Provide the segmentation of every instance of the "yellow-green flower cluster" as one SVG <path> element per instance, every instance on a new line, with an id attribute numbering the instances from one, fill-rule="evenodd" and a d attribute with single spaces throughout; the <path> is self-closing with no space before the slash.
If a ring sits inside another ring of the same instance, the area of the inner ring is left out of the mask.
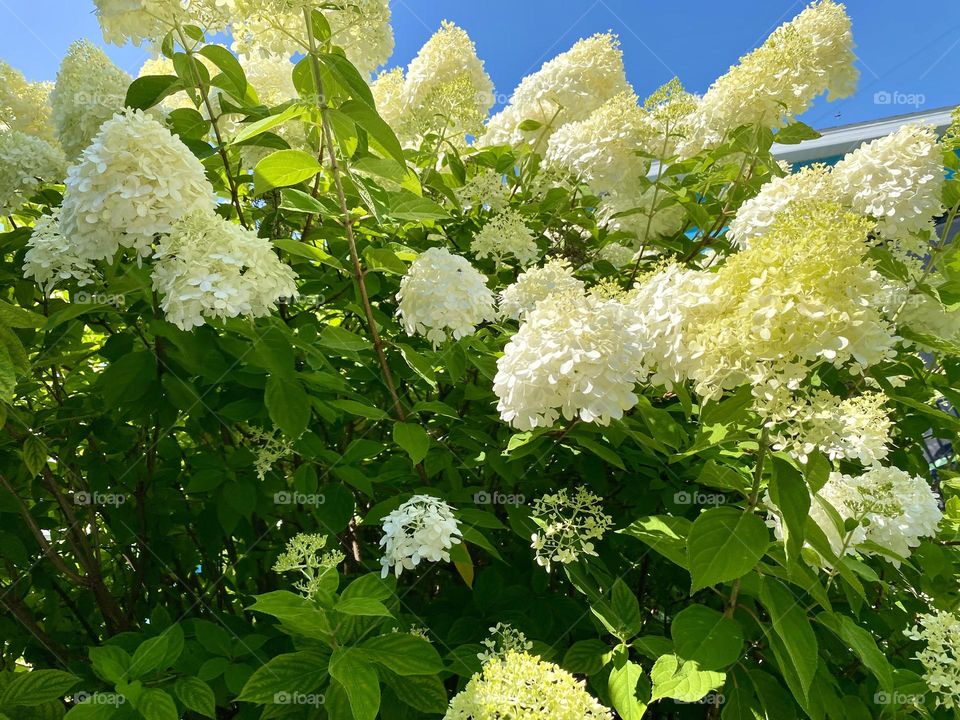
<path id="1" fill-rule="evenodd" d="M 30 198 L 40 185 L 41 179 L 50 182 L 57 182 L 61 180 L 66 168 L 66 161 L 59 148 L 43 139 L 16 130 L 4 129 L 0 131 L 0 215 L 9 215 L 20 209 Z"/>
<path id="2" fill-rule="evenodd" d="M 579 41 L 568 51 L 545 63 L 539 71 L 524 78 L 516 88 L 507 107 L 489 120 L 482 142 L 489 146 L 501 144 L 545 143 L 552 133 L 566 123 L 585 119 L 605 102 L 621 93 L 628 93 L 632 91 L 626 79 L 619 42 L 615 36 L 609 33 L 596 35 Z M 520 129 L 524 121 L 533 121 L 536 127 L 528 130 Z"/>
<path id="3" fill-rule="evenodd" d="M 68 159 L 73 160 L 87 147 L 99 130 L 102 124 L 124 108 L 127 89 L 131 82 L 131 77 L 111 62 L 103 51 L 87 41 L 83 40 L 71 44 L 58 72 L 55 86 L 50 96 L 53 123 L 59 140 Z"/>
<path id="4" fill-rule="evenodd" d="M 537 563 L 549 571 L 553 563 L 569 564 L 576 562 L 581 555 L 596 556 L 594 541 L 600 540 L 612 525 L 612 518 L 604 513 L 600 497 L 581 486 L 571 494 L 566 488 L 554 494 L 547 494 L 534 501 L 531 518 L 539 528 L 532 536 L 532 547 L 535 551 Z"/>
<path id="5" fill-rule="evenodd" d="M 960 708 L 960 618 L 957 614 L 935 609 L 934 613 L 920 614 L 917 625 L 903 632 L 910 639 L 924 643 L 924 647 L 917 653 L 916 658 L 924 667 L 924 682 L 937 696 L 937 704 L 948 709 Z"/>
<path id="6" fill-rule="evenodd" d="M 611 720 L 613 714 L 586 691 L 583 683 L 558 666 L 524 652 L 509 652 L 502 658 L 495 658 L 486 663 L 482 671 L 472 677 L 463 691 L 453 698 L 443 720 Z"/>
<path id="7" fill-rule="evenodd" d="M 856 373 L 891 356 L 895 338 L 892 328 L 872 302 L 882 291 L 881 280 L 865 257 L 872 222 L 830 203 L 802 203 L 777 216 L 769 232 L 756 239 L 748 250 L 732 256 L 715 273 L 668 268 L 647 280 L 635 295 L 644 335 L 651 343 L 644 366 L 654 369 L 654 380 L 669 383 L 686 378 L 694 381 L 697 392 L 707 398 L 746 383 L 760 385 L 773 379 L 792 388 L 821 360 Z"/>
<path id="8" fill-rule="evenodd" d="M 492 257 L 499 265 L 509 258 L 515 259 L 521 266 L 525 266 L 537 260 L 540 252 L 533 233 L 527 226 L 523 216 L 517 210 L 505 209 L 488 221 L 472 240 L 471 249 L 477 257 Z"/>
<path id="9" fill-rule="evenodd" d="M 180 0 L 94 0 L 98 18 L 105 41 L 120 46 L 130 41 L 139 46 L 145 41 L 158 43 L 176 26 L 195 25 L 213 33 L 224 30 L 230 22 L 230 12 L 238 0 L 191 0 L 187 3 Z"/>
<path id="10" fill-rule="evenodd" d="M 328 583 L 329 578 L 336 577 L 337 567 L 344 559 L 344 554 L 336 550 L 323 552 L 327 542 L 326 535 L 302 533 L 291 538 L 284 551 L 278 557 L 273 568 L 276 573 L 293 572 L 299 573 L 300 577 L 293 586 L 307 598 L 313 597 L 331 584 L 336 590 L 336 582 Z"/>
<path id="11" fill-rule="evenodd" d="M 28 82 L 21 72 L 0 60 L 0 129 L 14 130 L 48 140 L 54 139 L 50 118 L 49 94 L 53 86 L 48 82 Z"/>
<path id="12" fill-rule="evenodd" d="M 763 45 L 744 57 L 724 75 L 713 83 L 698 105 L 690 136 L 684 146 L 684 152 L 691 153 L 714 146 L 723 140 L 726 133 L 746 124 L 777 129 L 809 108 L 817 96 L 827 92 L 830 99 L 847 97 L 853 93 L 858 79 L 850 21 L 843 6 L 830 0 L 820 0 L 808 7 L 794 19 L 776 29 Z"/>

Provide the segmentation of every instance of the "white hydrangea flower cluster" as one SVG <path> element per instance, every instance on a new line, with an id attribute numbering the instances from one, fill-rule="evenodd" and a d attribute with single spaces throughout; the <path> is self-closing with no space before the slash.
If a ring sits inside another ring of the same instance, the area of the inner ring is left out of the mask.
<path id="1" fill-rule="evenodd" d="M 867 144 L 851 152 L 832 169 L 830 179 L 841 202 L 852 209 L 877 221 L 877 229 L 881 236 L 894 239 L 916 234 L 930 228 L 932 219 L 943 211 L 941 196 L 945 178 L 942 153 L 935 127 L 911 123 L 891 134 Z"/>
<path id="2" fill-rule="evenodd" d="M 773 379 L 794 390 L 814 363 L 825 361 L 854 373 L 891 357 L 896 339 L 893 328 L 871 301 L 881 293 L 881 282 L 865 255 L 871 222 L 829 203 L 797 204 L 777 218 L 769 233 L 757 238 L 748 250 L 732 256 L 715 272 L 669 269 L 646 280 L 664 287 L 641 287 L 634 296 L 644 335 L 650 342 L 645 368 L 656 368 L 655 381 L 694 380 L 696 392 L 707 399 L 746 383 L 758 386 Z"/>
<path id="3" fill-rule="evenodd" d="M 923 677 L 928 688 L 937 695 L 937 704 L 948 709 L 960 708 L 960 618 L 957 614 L 939 610 L 920 615 L 915 626 L 903 632 L 911 640 L 923 642 L 924 646 L 915 657 L 923 666 L 925 671 Z"/>
<path id="4" fill-rule="evenodd" d="M 398 133 L 405 122 L 403 95 L 405 81 L 403 68 L 397 67 L 381 71 L 370 86 L 377 110 L 386 123 Z"/>
<path id="5" fill-rule="evenodd" d="M 843 6 L 830 0 L 817 0 L 792 20 L 777 28 L 761 46 L 744 57 L 724 75 L 715 81 L 701 100 L 691 122 L 691 132 L 682 152 L 691 153 L 714 146 L 723 140 L 726 133 L 740 126 L 752 124 L 776 129 L 808 109 L 816 97 L 826 92 L 830 100 L 847 97 L 853 93 L 858 79 L 850 21 Z"/>
<path id="6" fill-rule="evenodd" d="M 294 64 L 289 56 L 268 54 L 256 54 L 239 58 L 244 69 L 247 79 L 256 91 L 261 103 L 268 106 L 275 106 L 296 98 L 298 94 L 293 82 L 293 76 Z"/>
<path id="7" fill-rule="evenodd" d="M 824 390 L 815 391 L 810 397 L 798 397 L 785 388 L 772 384 L 755 390 L 755 407 L 763 418 L 765 426 L 771 429 L 771 445 L 774 450 L 784 450 L 803 463 L 807 462 L 809 454 L 816 450 L 823 452 L 831 461 L 843 459 L 860 462 L 864 466 L 873 465 L 888 455 L 892 425 L 885 403 L 885 395 L 875 392 L 869 392 L 847 398 L 840 398 Z"/>
<path id="8" fill-rule="evenodd" d="M 818 199 L 835 202 L 876 221 L 876 232 L 886 239 L 904 242 L 906 251 L 915 250 L 908 239 L 929 229 L 934 218 L 942 212 L 941 196 L 944 180 L 941 149 L 934 127 L 908 123 L 891 134 L 867 144 L 850 153 L 831 169 L 821 166 L 812 166 L 765 184 L 757 195 L 744 203 L 731 223 L 727 235 L 735 245 L 744 248 L 755 238 L 769 231 L 775 217 L 795 203 Z M 918 254 L 925 255 L 927 250 L 921 249 Z"/>
<path id="9" fill-rule="evenodd" d="M 401 106 L 399 114 L 403 120 L 400 127 L 409 136 L 422 136 L 430 132 L 439 133 L 457 143 L 465 143 L 465 134 L 478 135 L 482 130 L 482 125 L 494 103 L 493 84 L 476 52 L 474 43 L 463 29 L 448 21 L 443 21 L 441 28 L 427 41 L 408 66 L 400 98 Z"/>
<path id="10" fill-rule="evenodd" d="M 3 129 L 0 133 L 0 215 L 6 216 L 14 213 L 26 203 L 39 187 L 41 179 L 56 182 L 62 179 L 66 169 L 66 161 L 60 149 L 44 139 L 17 130 Z"/>
<path id="11" fill-rule="evenodd" d="M 490 635 L 481 643 L 486 649 L 476 655 L 481 663 L 486 663 L 496 658 L 502 658 L 511 652 L 526 652 L 532 649 L 533 643 L 528 641 L 524 633 L 518 630 L 508 623 L 497 623 L 497 625 L 489 628 Z"/>
<path id="12" fill-rule="evenodd" d="M 921 477 L 912 475 L 898 468 L 876 465 L 857 476 L 833 472 L 824 486 L 811 499 L 810 517 L 824 533 L 834 554 L 838 556 L 856 553 L 879 554 L 898 567 L 901 559 L 908 558 L 923 537 L 934 537 L 943 515 L 939 505 L 939 497 Z M 777 539 L 783 539 L 781 518 L 772 508 L 767 522 L 773 526 Z M 846 530 L 844 526 L 848 521 L 854 524 L 853 530 Z"/>
<path id="13" fill-rule="evenodd" d="M 20 71 L 0 60 L 0 129 L 14 130 L 52 141 L 53 135 L 50 117 L 49 95 L 53 86 L 50 82 L 28 82 Z"/>
<path id="14" fill-rule="evenodd" d="M 137 109 L 118 114 L 103 124 L 98 134 L 68 171 L 61 219 L 62 233 L 74 246 L 79 257 L 97 260 L 112 257 L 120 247 L 133 247 L 143 257 L 149 256 L 155 236 L 170 233 L 176 219 L 194 210 L 212 208 L 214 194 L 201 162 L 163 125 Z"/>
<path id="15" fill-rule="evenodd" d="M 94 0 L 98 18 L 105 41 L 121 47 L 129 40 L 139 47 L 144 41 L 158 43 L 177 25 L 196 25 L 210 32 L 224 31 L 230 22 L 230 12 L 237 0 L 161 0 Z"/>
<path id="16" fill-rule="evenodd" d="M 479 207 L 488 209 L 494 212 L 499 212 L 509 205 L 511 191 L 504 181 L 503 175 L 490 168 L 483 168 L 467 181 L 463 187 L 456 189 L 456 194 L 465 208 Z"/>
<path id="17" fill-rule="evenodd" d="M 507 209 L 497 214 L 484 225 L 471 242 L 471 249 L 477 257 L 492 257 L 499 264 L 503 263 L 507 258 L 512 257 L 522 266 L 526 266 L 538 259 L 540 251 L 536 243 L 534 234 L 526 224 L 523 216 L 517 210 Z"/>
<path id="18" fill-rule="evenodd" d="M 540 529 L 531 536 L 532 548 L 536 551 L 536 562 L 549 572 L 552 563 L 571 564 L 582 555 L 597 556 L 593 541 L 599 541 L 612 526 L 612 518 L 604 513 L 600 497 L 581 486 L 572 493 L 563 488 L 554 494 L 546 494 L 533 502 L 531 518 Z"/>
<path id="19" fill-rule="evenodd" d="M 161 294 L 161 306 L 168 321 L 185 330 L 203 325 L 206 317 L 223 319 L 240 316 L 261 317 L 270 314 L 278 299 L 294 297 L 296 293 L 296 275 L 274 252 L 269 240 L 224 219 L 209 209 L 198 209 L 183 215 L 175 221 L 169 234 L 161 240 L 156 250 L 153 271 L 153 288 Z"/>
<path id="20" fill-rule="evenodd" d="M 517 333 L 511 338 L 498 362 L 493 388 L 498 398 L 497 408 L 504 421 L 521 430 L 553 425 L 561 415 L 567 420 L 579 419 L 606 425 L 613 419 L 618 419 L 638 402 L 634 390 L 645 347 L 638 332 L 637 313 L 631 306 L 613 298 L 606 298 L 597 293 L 554 292 L 538 302 L 527 314 Z"/>
<path id="21" fill-rule="evenodd" d="M 315 0 L 228 0 L 233 5 L 232 20 L 233 48 L 236 53 L 248 56 L 255 54 L 290 56 L 307 51 L 308 45 L 303 9 L 309 8 L 321 11 L 331 28 L 331 41 L 343 49 L 347 57 L 366 78 L 388 60 L 393 51 L 394 41 L 388 0 L 334 0 L 326 2 Z"/>
<path id="22" fill-rule="evenodd" d="M 494 658 L 485 664 L 482 671 L 471 678 L 464 689 L 452 699 L 444 720 L 570 720 L 612 720 L 613 714 L 586 691 L 585 684 L 560 667 L 525 652 L 510 651 L 503 658 Z"/>
<path id="23" fill-rule="evenodd" d="M 537 303 L 555 292 L 581 295 L 585 294 L 585 286 L 583 282 L 575 278 L 568 261 L 561 259 L 551 259 L 542 266 L 530 269 L 520 274 L 515 282 L 507 287 L 500 293 L 499 306 L 501 314 L 505 317 L 517 320 L 522 318 L 535 308 Z"/>
<path id="24" fill-rule="evenodd" d="M 757 195 L 743 203 L 730 223 L 726 236 L 735 247 L 746 250 L 754 238 L 769 232 L 777 216 L 789 209 L 792 204 L 812 201 L 817 199 L 839 202 L 829 178 L 829 168 L 819 164 L 802 168 L 799 172 L 772 179 L 761 187 Z"/>
<path id="25" fill-rule="evenodd" d="M 619 94 L 632 92 L 627 81 L 617 38 L 609 33 L 596 35 L 579 41 L 568 51 L 545 63 L 540 70 L 524 78 L 515 89 L 508 106 L 489 120 L 482 142 L 486 146 L 503 144 L 518 145 L 541 139 L 546 142 L 552 133 L 564 124 L 585 119 L 603 103 Z M 529 119 L 543 126 L 533 130 L 521 130 L 520 125 Z"/>
<path id="26" fill-rule="evenodd" d="M 92 261 L 77 255 L 74 246 L 60 234 L 60 217 L 61 211 L 58 207 L 52 214 L 42 216 L 35 222 L 24 260 L 23 272 L 25 278 L 32 278 L 49 293 L 59 282 L 75 278 L 80 286 L 90 284 L 97 273 Z"/>
<path id="27" fill-rule="evenodd" d="M 462 535 L 453 508 L 441 499 L 428 495 L 415 495 L 387 516 L 383 522 L 383 536 L 379 542 L 385 553 L 381 559 L 382 577 L 386 577 L 392 570 L 398 578 L 404 570 L 414 570 L 423 559 L 430 562 L 450 562 L 449 550 L 456 544 L 462 543 Z"/>
<path id="28" fill-rule="evenodd" d="M 58 72 L 55 86 L 50 96 L 52 111 L 52 121 L 61 145 L 68 158 L 72 161 L 87 147 L 98 132 L 102 124 L 124 109 L 126 92 L 132 78 L 111 62 L 103 51 L 89 42 L 84 40 L 71 44 Z"/>
<path id="29" fill-rule="evenodd" d="M 437 347 L 448 339 L 448 334 L 457 339 L 473 334 L 479 324 L 496 320 L 496 312 L 493 294 L 486 285 L 487 278 L 473 267 L 467 259 L 451 253 L 446 248 L 434 247 L 422 252 L 411 265 L 401 282 L 397 298 L 399 302 L 398 314 L 408 335 L 422 334 Z"/>
<path id="30" fill-rule="evenodd" d="M 598 193 L 614 191 L 625 183 L 634 181 L 646 174 L 650 163 L 649 158 L 638 156 L 637 151 L 646 151 L 650 125 L 647 114 L 639 105 L 636 95 L 631 92 L 623 92 L 607 101 L 583 120 L 567 123 L 551 135 L 545 157 L 548 162 L 555 162 L 567 168 Z"/>

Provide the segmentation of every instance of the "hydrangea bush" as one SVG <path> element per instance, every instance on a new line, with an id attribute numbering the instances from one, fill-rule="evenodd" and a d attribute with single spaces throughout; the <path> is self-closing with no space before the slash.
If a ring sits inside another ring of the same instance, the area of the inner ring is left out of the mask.
<path id="1" fill-rule="evenodd" d="M 960 701 L 960 485 L 953 452 L 960 428 L 960 256 L 948 237 L 960 211 L 960 117 L 945 134 L 913 124 L 855 150 L 833 167 L 790 168 L 774 159 L 772 147 L 818 136 L 795 117 L 821 96 L 846 97 L 856 89 L 852 28 L 842 4 L 821 0 L 803 10 L 698 97 L 674 80 L 643 100 L 629 86 L 615 35 L 586 37 L 523 80 L 495 116 L 493 86 L 467 30 L 445 22 L 407 68 L 383 68 L 394 46 L 387 0 L 95 0 L 105 42 L 147 44 L 158 52 L 132 80 L 89 41 L 73 45 L 52 88 L 0 63 L 0 425 L 0 720 L 168 720 L 206 718 L 321 720 L 535 720 L 956 718 Z"/>

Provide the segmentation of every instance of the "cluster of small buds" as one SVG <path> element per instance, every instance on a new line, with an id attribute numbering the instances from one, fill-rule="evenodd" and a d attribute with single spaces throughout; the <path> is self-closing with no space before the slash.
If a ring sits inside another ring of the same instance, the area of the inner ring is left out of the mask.
<path id="1" fill-rule="evenodd" d="M 554 494 L 547 494 L 534 501 L 531 518 L 541 529 L 532 535 L 532 547 L 536 552 L 537 563 L 549 571 L 552 563 L 570 564 L 577 561 L 581 555 L 597 556 L 593 541 L 599 541 L 612 525 L 612 518 L 605 514 L 599 497 L 581 486 L 571 494 L 566 488 Z"/>

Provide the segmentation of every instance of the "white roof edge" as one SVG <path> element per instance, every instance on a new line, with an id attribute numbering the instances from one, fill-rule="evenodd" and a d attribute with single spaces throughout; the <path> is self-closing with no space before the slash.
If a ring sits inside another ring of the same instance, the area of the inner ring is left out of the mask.
<path id="1" fill-rule="evenodd" d="M 825 129 L 821 133 L 821 137 L 793 145 L 773 144 L 772 151 L 776 158 L 791 163 L 805 162 L 845 154 L 865 143 L 893 133 L 905 125 L 912 123 L 934 125 L 941 134 L 951 123 L 953 107 L 946 107 L 925 112 L 908 114 L 872 121 Z"/>

